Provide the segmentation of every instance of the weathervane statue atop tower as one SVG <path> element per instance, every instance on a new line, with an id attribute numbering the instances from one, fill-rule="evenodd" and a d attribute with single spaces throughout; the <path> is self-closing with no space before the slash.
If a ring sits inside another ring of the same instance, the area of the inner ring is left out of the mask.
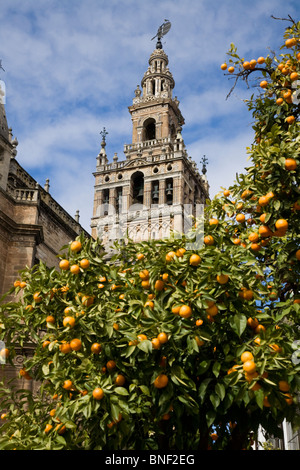
<path id="1" fill-rule="evenodd" d="M 158 49 L 162 49 L 162 47 L 161 38 L 168 33 L 171 27 L 171 23 L 169 20 L 165 19 L 163 24 L 159 27 L 157 33 L 151 40 L 155 39 L 156 37 L 158 38 L 157 41 L 156 48 Z"/>

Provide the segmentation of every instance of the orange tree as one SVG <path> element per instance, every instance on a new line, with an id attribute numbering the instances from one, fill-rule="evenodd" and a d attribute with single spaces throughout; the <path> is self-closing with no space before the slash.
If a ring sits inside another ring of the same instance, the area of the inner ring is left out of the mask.
<path id="1" fill-rule="evenodd" d="M 299 222 L 299 107 L 296 100 L 287 100 L 284 93 L 292 88 L 291 72 L 299 73 L 300 24 L 293 23 L 285 32 L 285 40 L 292 39 L 279 57 L 259 58 L 248 70 L 233 45 L 229 53 L 229 72 L 246 81 L 250 74 L 259 73 L 265 81 L 248 103 L 254 117 L 255 138 L 249 152 L 252 165 L 236 181 L 207 204 L 204 221 L 197 221 L 188 238 L 175 236 L 169 239 L 116 245 L 116 255 L 108 262 L 99 241 L 81 237 L 61 249 L 59 270 L 47 268 L 43 263 L 23 271 L 10 292 L 23 292 L 19 301 L 6 303 L 4 298 L 0 307 L 1 339 L 6 344 L 0 353 L 7 363 L 13 365 L 14 356 L 31 348 L 34 352 L 26 358 L 20 375 L 24 381 L 36 380 L 35 394 L 6 382 L 1 388 L 2 421 L 0 449 L 136 449 L 193 450 L 216 449 L 249 449 L 260 427 L 273 436 L 281 436 L 280 425 L 285 418 L 296 427 L 297 395 L 300 386 L 297 347 L 299 336 L 299 261 L 300 257 Z M 195 249 L 188 249 L 191 238 L 202 233 L 204 227 L 203 245 Z M 280 63 L 289 68 L 290 75 L 281 72 Z"/>

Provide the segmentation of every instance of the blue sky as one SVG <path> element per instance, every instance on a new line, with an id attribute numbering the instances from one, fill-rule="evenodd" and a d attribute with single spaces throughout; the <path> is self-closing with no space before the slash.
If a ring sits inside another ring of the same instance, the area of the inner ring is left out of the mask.
<path id="1" fill-rule="evenodd" d="M 21 164 L 42 186 L 49 177 L 51 195 L 73 216 L 79 208 L 82 224 L 89 232 L 92 213 L 95 168 L 101 140 L 99 133 L 105 126 L 107 130 L 107 151 L 109 159 L 117 152 L 120 160 L 124 159 L 123 146 L 131 142 L 131 119 L 127 107 L 131 105 L 136 85 L 140 83 L 155 45 L 151 39 L 166 17 L 173 25 L 163 40 L 163 47 L 169 58 L 169 67 L 175 80 L 174 96 L 178 97 L 185 122 L 182 133 L 189 154 L 201 169 L 200 161 L 204 154 L 209 160 L 207 173 L 212 197 L 223 187 L 230 185 L 247 164 L 246 148 L 253 141 L 252 120 L 244 101 L 253 91 L 242 85 L 237 87 L 229 100 L 225 100 L 233 82 L 219 69 L 232 42 L 236 45 L 241 56 L 250 59 L 269 54 L 269 48 L 278 51 L 287 22 L 272 20 L 271 16 L 300 18 L 298 1 L 286 0 L 159 0 L 25 0 L 0 0 L 0 56 L 5 72 L 1 71 L 0 77 L 6 84 L 6 110 L 8 122 L 19 142 L 17 159 Z"/>

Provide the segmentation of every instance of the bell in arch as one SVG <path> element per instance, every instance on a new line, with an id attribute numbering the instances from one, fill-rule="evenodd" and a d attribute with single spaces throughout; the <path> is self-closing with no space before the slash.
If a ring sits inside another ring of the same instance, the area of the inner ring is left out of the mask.
<path id="1" fill-rule="evenodd" d="M 142 185 L 140 185 L 137 189 L 136 198 L 139 199 L 143 198 L 144 193 L 144 189 Z"/>
<path id="2" fill-rule="evenodd" d="M 166 195 L 170 197 L 173 195 L 173 190 L 172 183 L 167 183 L 166 191 Z"/>
<path id="3" fill-rule="evenodd" d="M 154 185 L 154 187 L 152 193 L 152 199 L 154 200 L 158 200 L 159 198 L 159 194 L 158 185 Z"/>

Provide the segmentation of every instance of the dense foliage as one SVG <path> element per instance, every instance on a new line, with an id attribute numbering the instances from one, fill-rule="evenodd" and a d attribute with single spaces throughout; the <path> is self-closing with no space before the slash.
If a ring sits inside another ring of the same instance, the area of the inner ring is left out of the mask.
<path id="1" fill-rule="evenodd" d="M 293 94 L 296 77 L 300 72 L 300 23 L 291 22 L 284 35 L 285 43 L 279 56 L 272 55 L 246 64 L 232 44 L 226 69 L 238 79 L 248 81 L 250 74 L 259 74 L 261 78 L 259 90 L 248 103 L 253 114 L 255 137 L 249 150 L 250 164 L 244 174 L 237 176 L 236 183 L 207 203 L 204 222 L 196 221 L 192 234 L 199 235 L 204 226 L 203 244 L 196 250 L 188 249 L 184 236 L 135 244 L 130 241 L 116 246 L 117 253 L 110 261 L 106 261 L 100 241 L 78 237 L 77 243 L 63 247 L 59 256 L 62 262 L 59 270 L 49 269 L 42 263 L 32 269 L 25 269 L 10 293 L 23 293 L 15 302 L 2 303 L 0 307 L 1 338 L 7 347 L 1 353 L 7 364 L 30 345 L 34 353 L 26 358 L 21 374 L 23 380 L 36 380 L 40 388 L 34 395 L 26 389 L 14 389 L 12 384 L 2 385 L 1 396 L 3 410 L 0 449 L 175 449 L 186 450 L 219 449 L 249 449 L 260 426 L 273 436 L 281 436 L 280 425 L 285 418 L 297 428 L 297 395 L 300 387 L 297 343 L 299 339 L 300 297 L 299 287 L 300 259 L 300 170 L 299 103 Z"/>

